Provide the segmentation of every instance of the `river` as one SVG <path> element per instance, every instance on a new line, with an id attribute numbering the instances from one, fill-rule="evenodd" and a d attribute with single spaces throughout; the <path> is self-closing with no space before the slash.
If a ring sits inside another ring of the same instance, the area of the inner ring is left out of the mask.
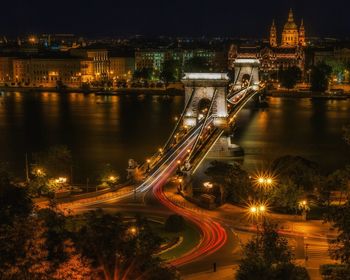
<path id="1" fill-rule="evenodd" d="M 109 163 L 124 176 L 129 157 L 142 162 L 165 142 L 175 124 L 175 117 L 180 114 L 183 107 L 183 97 L 179 96 L 172 97 L 158 96 L 135 95 L 102 97 L 93 95 L 49 93 L 0 93 L 0 162 L 7 162 L 18 176 L 24 176 L 25 156 L 27 152 L 30 162 L 32 153 L 44 150 L 53 145 L 65 145 L 72 151 L 74 162 L 74 176 L 77 181 L 83 181 L 88 177 L 97 176 L 99 170 L 104 164 Z M 245 168 L 252 171 L 259 169 L 278 156 L 289 154 L 303 156 L 319 163 L 323 170 L 328 171 L 341 167 L 350 161 L 350 148 L 342 139 L 342 126 L 350 122 L 350 100 L 330 101 L 312 101 L 308 99 L 286 98 L 269 98 L 270 107 L 266 109 L 256 109 L 249 105 L 239 113 L 234 141 L 244 149 L 246 154 L 243 160 Z"/>

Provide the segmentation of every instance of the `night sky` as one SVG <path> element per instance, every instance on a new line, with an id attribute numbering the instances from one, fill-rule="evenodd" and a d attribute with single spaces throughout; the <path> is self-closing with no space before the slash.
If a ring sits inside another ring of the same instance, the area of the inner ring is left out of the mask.
<path id="1" fill-rule="evenodd" d="M 341 37 L 350 36 L 350 0 L 344 0 L 238 0 L 122 0 L 62 0 L 58 1 L 36 0 L 9 0 L 1 2 L 0 34 L 10 35 L 45 32 L 52 33 L 74 33 L 84 35 L 129 35 L 133 34 L 152 35 L 179 35 L 200 36 L 204 35 L 215 36 L 267 37 L 269 27 L 273 18 L 275 18 L 281 32 L 282 24 L 286 21 L 289 7 L 293 7 L 298 24 L 303 16 L 308 36 L 336 36 Z"/>

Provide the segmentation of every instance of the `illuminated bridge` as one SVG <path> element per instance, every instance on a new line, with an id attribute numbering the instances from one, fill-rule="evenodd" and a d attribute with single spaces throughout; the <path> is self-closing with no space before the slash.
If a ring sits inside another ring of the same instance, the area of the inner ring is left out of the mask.
<path id="1" fill-rule="evenodd" d="M 143 169 L 147 173 L 146 180 L 136 188 L 136 192 L 144 192 L 150 189 L 161 179 L 168 178 L 180 169 L 187 175 L 192 175 L 211 149 L 222 135 L 227 130 L 233 125 L 236 116 L 239 112 L 252 97 L 260 92 L 260 83 L 258 74 L 259 68 L 259 60 L 253 59 L 237 59 L 235 63 L 235 76 L 233 84 L 229 90 L 229 78 L 226 73 L 186 73 L 182 81 L 185 86 L 185 107 L 173 131 L 164 146 L 152 159 L 148 164 L 144 164 Z"/>
<path id="2" fill-rule="evenodd" d="M 154 197 L 165 206 L 174 212 L 185 217 L 199 228 L 201 232 L 201 238 L 199 243 L 196 247 L 179 258 L 171 261 L 171 265 L 180 266 L 192 262 L 217 251 L 225 245 L 228 237 L 228 231 L 219 223 L 206 216 L 200 215 L 182 206 L 177 205 L 170 201 L 163 191 L 163 187 L 174 174 L 181 170 L 188 178 L 192 175 L 222 134 L 234 124 L 235 117 L 251 98 L 260 92 L 261 88 L 258 74 L 259 68 L 259 60 L 253 59 L 236 59 L 235 64 L 235 76 L 230 88 L 230 80 L 226 73 L 187 73 L 182 80 L 185 86 L 185 107 L 174 129 L 162 149 L 147 162 L 138 168 L 131 165 L 128 171 L 132 174 L 136 172 L 144 176 L 143 182 L 136 185 L 133 192 L 128 192 L 111 198 L 99 199 L 92 204 L 114 201 L 151 192 Z"/>

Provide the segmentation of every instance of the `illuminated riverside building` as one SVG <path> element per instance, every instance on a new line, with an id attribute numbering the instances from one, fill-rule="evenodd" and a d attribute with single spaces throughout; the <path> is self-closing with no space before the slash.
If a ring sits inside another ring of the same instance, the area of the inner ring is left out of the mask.
<path id="1" fill-rule="evenodd" d="M 9 83 L 12 81 L 13 77 L 13 59 L 10 57 L 0 57 L 0 83 Z"/>
<path id="2" fill-rule="evenodd" d="M 13 81 L 14 85 L 19 86 L 46 87 L 56 87 L 60 82 L 67 86 L 76 87 L 81 84 L 81 60 L 74 58 L 68 57 L 66 58 L 13 58 Z"/>
<path id="3" fill-rule="evenodd" d="M 126 81 L 131 79 L 135 69 L 135 61 L 134 57 L 112 57 L 112 55 L 109 59 L 110 63 L 109 68 L 109 77 L 113 79 L 114 80 L 124 80 Z"/>
<path id="4" fill-rule="evenodd" d="M 80 48 L 75 49 L 70 49 L 70 53 L 72 56 L 79 57 L 85 60 L 84 64 L 85 68 L 83 78 L 85 82 L 104 80 L 108 79 L 109 75 L 109 65 L 110 63 L 107 49 L 100 49 Z"/>
<path id="5" fill-rule="evenodd" d="M 249 58 L 259 59 L 260 65 L 261 79 L 266 80 L 278 80 L 278 76 L 279 70 L 295 66 L 299 68 L 305 75 L 305 48 L 306 44 L 305 37 L 305 28 L 302 20 L 299 30 L 295 22 L 292 10 L 290 10 L 287 23 L 284 26 L 282 34 L 281 42 L 279 45 L 277 28 L 274 20 L 270 29 L 269 45 L 237 46 L 232 44 L 229 53 L 229 67 L 232 68 L 234 60 L 238 58 L 245 59 L 251 59 Z"/>
<path id="6" fill-rule="evenodd" d="M 189 50 L 175 49 L 157 50 L 159 49 L 146 49 L 144 50 L 139 50 L 135 52 L 135 65 L 137 70 L 145 68 L 151 69 L 155 72 L 161 73 L 164 62 L 167 61 L 172 60 L 180 62 L 181 71 L 182 70 L 187 61 L 192 58 L 197 57 L 201 57 L 207 60 L 210 66 L 224 70 L 227 69 L 227 52 L 219 50 L 207 49 L 193 49 Z"/>

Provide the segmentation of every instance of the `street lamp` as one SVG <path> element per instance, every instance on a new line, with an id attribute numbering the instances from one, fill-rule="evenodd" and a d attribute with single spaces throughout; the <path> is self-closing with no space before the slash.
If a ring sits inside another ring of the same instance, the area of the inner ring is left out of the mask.
<path id="1" fill-rule="evenodd" d="M 181 178 L 178 179 L 179 187 L 179 192 L 183 191 L 182 190 L 182 185 L 183 179 Z"/>
<path id="2" fill-rule="evenodd" d="M 147 171 L 145 172 L 149 172 L 150 168 L 150 166 L 151 160 L 149 159 L 147 159 Z"/>
<path id="3" fill-rule="evenodd" d="M 67 178 L 63 177 L 60 177 L 56 179 L 55 182 L 61 184 L 65 184 L 67 182 Z"/>
<path id="4" fill-rule="evenodd" d="M 34 168 L 33 174 L 37 177 L 42 177 L 46 176 L 46 174 L 44 170 L 45 169 L 40 168 L 36 168 L 35 170 Z"/>
<path id="5" fill-rule="evenodd" d="M 267 204 L 262 202 L 260 203 L 254 203 L 248 206 L 247 212 L 250 217 L 258 223 L 259 218 L 263 218 L 267 212 Z"/>
<path id="6" fill-rule="evenodd" d="M 306 220 L 307 218 L 307 211 L 311 209 L 309 208 L 307 200 L 303 200 L 298 203 L 298 207 L 301 211 L 301 213 L 303 220 Z"/>
<path id="7" fill-rule="evenodd" d="M 114 183 L 116 183 L 117 179 L 115 176 L 112 175 L 108 177 L 108 181 L 113 184 Z"/>
<path id="8" fill-rule="evenodd" d="M 181 161 L 179 160 L 177 160 L 177 172 L 181 172 Z"/>
<path id="9" fill-rule="evenodd" d="M 136 236 L 138 232 L 138 230 L 136 226 L 131 226 L 130 228 L 129 226 L 128 232 L 132 237 Z"/>
<path id="10" fill-rule="evenodd" d="M 213 188 L 213 184 L 210 182 L 204 182 L 203 185 L 207 190 L 211 190 Z"/>

